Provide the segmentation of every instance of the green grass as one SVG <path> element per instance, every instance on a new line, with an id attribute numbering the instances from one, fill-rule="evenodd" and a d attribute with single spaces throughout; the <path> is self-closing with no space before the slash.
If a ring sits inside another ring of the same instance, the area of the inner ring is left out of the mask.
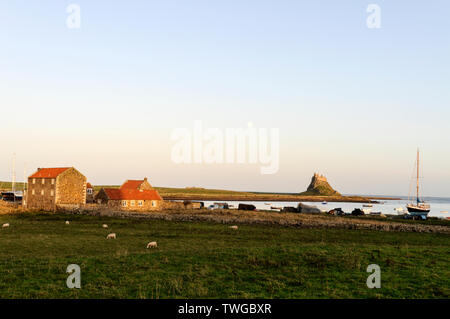
<path id="1" fill-rule="evenodd" d="M 240 225 L 237 231 L 229 229 L 227 225 L 207 223 L 127 219 L 73 215 L 42 214 L 0 215 L 0 223 L 10 222 L 11 226 L 0 230 L 0 298 L 377 298 L 449 298 L 450 276 L 450 237 L 442 234 L 406 233 L 347 230 L 303 229 L 273 226 Z M 65 268 L 70 264 L 80 264 L 82 289 L 67 289 Z M 381 266 L 382 289 L 368 289 L 366 285 L 367 266 L 373 263 Z M 158 243 L 158 249 L 146 249 L 146 244 L 155 239 Z M 111 232 L 117 233 L 117 240 L 105 240 L 106 235 Z M 103 223 L 108 223 L 109 229 L 100 228 Z M 65 225 L 64 220 L 71 220 L 70 225 Z"/>
<path id="2" fill-rule="evenodd" d="M 192 194 L 196 195 L 196 194 L 219 195 L 246 195 L 253 194 L 253 192 L 246 192 L 226 190 L 212 189 L 203 188 L 197 187 L 175 188 L 171 187 L 153 187 L 161 194 Z M 98 185 L 100 186 L 94 186 L 94 190 L 98 191 L 102 188 L 119 188 L 121 185 L 116 185 L 104 186 Z"/>
<path id="3" fill-rule="evenodd" d="M 251 194 L 250 192 L 246 192 L 234 191 L 226 190 L 210 189 L 193 187 L 181 188 L 180 188 L 158 187 L 154 187 L 156 188 L 160 194 L 165 194 L 169 193 L 174 194 L 197 194 L 226 195 L 240 195 Z"/>
<path id="4" fill-rule="evenodd" d="M 336 191 L 328 185 L 317 185 L 314 189 L 308 190 L 300 193 L 300 195 L 309 196 L 343 196 L 338 192 Z"/>
<path id="5" fill-rule="evenodd" d="M 0 181 L 0 190 L 12 190 L 12 182 L 6 182 Z M 22 182 L 16 182 L 15 185 L 15 189 L 18 190 L 23 190 L 24 186 L 24 183 Z"/>

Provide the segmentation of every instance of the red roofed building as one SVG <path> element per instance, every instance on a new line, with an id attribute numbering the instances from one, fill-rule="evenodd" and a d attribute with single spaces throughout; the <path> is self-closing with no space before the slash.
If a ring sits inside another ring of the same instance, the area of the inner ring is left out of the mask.
<path id="1" fill-rule="evenodd" d="M 105 204 L 109 207 L 115 209 L 134 211 L 139 211 L 160 210 L 163 200 L 157 190 L 153 189 L 146 179 L 142 180 L 128 180 L 119 188 L 102 188 L 95 197 L 95 201 L 99 204 Z"/>
<path id="2" fill-rule="evenodd" d="M 49 210 L 54 211 L 58 205 L 73 205 L 78 206 L 86 204 L 86 177 L 73 167 L 64 167 L 60 168 L 39 168 L 35 173 L 28 177 L 28 186 L 24 202 L 24 206 L 29 209 Z"/>
<path id="3" fill-rule="evenodd" d="M 124 189 L 132 189 L 147 190 L 151 190 L 153 189 L 149 182 L 148 181 L 148 180 L 145 176 L 144 180 L 128 180 L 119 188 Z"/>

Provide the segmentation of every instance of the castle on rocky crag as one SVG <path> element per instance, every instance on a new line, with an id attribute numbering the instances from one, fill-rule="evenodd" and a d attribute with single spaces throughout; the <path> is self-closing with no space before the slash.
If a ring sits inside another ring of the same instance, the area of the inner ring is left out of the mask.
<path id="1" fill-rule="evenodd" d="M 333 196 L 340 196 L 341 194 L 333 189 L 328 182 L 326 177 L 325 176 L 318 173 L 314 173 L 314 174 L 309 185 L 307 189 L 308 190 L 299 194 L 304 195 L 312 195 Z"/>
<path id="2" fill-rule="evenodd" d="M 318 181 L 327 182 L 327 178 L 325 176 L 318 173 L 314 173 L 314 175 L 312 179 L 312 183 L 314 180 Z"/>

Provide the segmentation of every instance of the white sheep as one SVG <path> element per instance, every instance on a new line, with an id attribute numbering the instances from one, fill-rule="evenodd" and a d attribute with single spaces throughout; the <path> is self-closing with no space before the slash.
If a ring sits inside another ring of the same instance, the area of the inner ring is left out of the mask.
<path id="1" fill-rule="evenodd" d="M 6 223 L 2 225 L 2 228 L 6 228 L 10 226 L 10 224 L 8 223 Z"/>
<path id="2" fill-rule="evenodd" d="M 108 225 L 107 224 L 103 224 L 102 227 L 104 228 L 108 228 Z"/>
<path id="3" fill-rule="evenodd" d="M 69 221 L 65 221 L 65 224 L 68 225 L 71 223 Z"/>
<path id="4" fill-rule="evenodd" d="M 116 239 L 116 234 L 115 233 L 111 233 L 107 235 L 106 239 Z"/>
<path id="5" fill-rule="evenodd" d="M 157 242 L 155 241 L 151 242 L 150 242 L 147 244 L 147 248 L 157 248 Z"/>
<path id="6" fill-rule="evenodd" d="M 238 228 L 238 226 L 234 225 L 232 226 L 228 227 L 232 229 L 234 230 L 237 230 Z"/>

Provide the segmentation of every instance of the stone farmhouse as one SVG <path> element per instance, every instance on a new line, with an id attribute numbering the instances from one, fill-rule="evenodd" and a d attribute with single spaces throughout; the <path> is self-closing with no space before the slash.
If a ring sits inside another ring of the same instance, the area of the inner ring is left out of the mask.
<path id="1" fill-rule="evenodd" d="M 127 180 L 119 189 L 111 188 L 102 188 L 95 197 L 96 204 L 102 204 L 106 205 L 110 208 L 114 209 L 132 211 L 139 211 L 160 210 L 163 204 L 163 200 L 157 190 L 153 189 L 146 178 L 143 180 Z"/>
<path id="2" fill-rule="evenodd" d="M 59 206 L 69 205 L 70 206 L 80 206 L 86 204 L 86 177 L 73 167 L 62 167 L 60 168 L 39 168 L 35 173 L 28 177 L 28 187 L 24 201 L 24 207 L 31 209 L 47 210 L 54 211 Z"/>

